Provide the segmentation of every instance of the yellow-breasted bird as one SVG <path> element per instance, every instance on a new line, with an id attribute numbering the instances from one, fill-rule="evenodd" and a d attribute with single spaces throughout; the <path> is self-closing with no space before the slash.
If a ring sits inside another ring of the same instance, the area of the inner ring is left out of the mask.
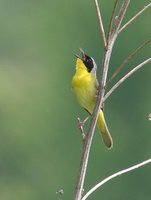
<path id="1" fill-rule="evenodd" d="M 81 53 L 82 53 L 82 57 L 76 55 L 77 58 L 76 63 L 76 72 L 72 79 L 72 88 L 79 103 L 90 115 L 92 115 L 96 102 L 98 86 L 98 82 L 96 76 L 97 65 L 92 57 L 90 57 L 84 53 L 82 49 L 80 49 Z M 113 144 L 112 138 L 109 131 L 105 121 L 103 110 L 101 109 L 99 113 L 98 118 L 97 124 L 100 131 L 101 132 L 104 144 L 109 148 L 112 148 Z"/>

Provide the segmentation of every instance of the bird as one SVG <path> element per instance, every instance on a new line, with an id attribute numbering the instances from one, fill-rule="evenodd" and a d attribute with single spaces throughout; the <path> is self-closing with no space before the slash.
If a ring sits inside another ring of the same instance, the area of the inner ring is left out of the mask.
<path id="1" fill-rule="evenodd" d="M 95 60 L 91 57 L 84 53 L 84 52 L 81 48 L 80 50 L 81 52 L 81 56 L 80 56 L 76 54 L 76 70 L 71 82 L 72 89 L 78 102 L 89 114 L 90 115 L 92 115 L 94 110 L 97 98 L 98 88 L 99 85 L 98 82 L 96 75 L 97 70 L 97 66 Z M 97 121 L 97 125 L 101 133 L 103 141 L 105 145 L 110 150 L 113 146 L 113 141 L 110 133 L 105 120 L 103 109 L 101 108 L 99 112 Z"/>

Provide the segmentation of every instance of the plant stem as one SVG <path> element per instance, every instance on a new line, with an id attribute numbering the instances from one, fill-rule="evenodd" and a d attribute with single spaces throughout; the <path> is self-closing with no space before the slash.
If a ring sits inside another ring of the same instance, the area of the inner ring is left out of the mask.
<path id="1" fill-rule="evenodd" d="M 104 58 L 103 62 L 102 75 L 99 84 L 98 96 L 95 108 L 93 113 L 91 122 L 90 127 L 86 136 L 83 148 L 80 167 L 79 176 L 77 183 L 75 195 L 75 200 L 81 200 L 82 196 L 84 183 L 86 174 L 88 161 L 91 147 L 92 142 L 96 125 L 99 112 L 103 103 L 103 98 L 105 94 L 105 88 L 107 77 L 110 59 L 112 51 L 116 38 L 117 38 L 119 29 L 122 21 L 127 9 L 130 2 L 130 0 L 123 0 L 123 3 L 121 7 L 119 15 L 118 20 L 113 30 L 112 36 L 107 43 L 107 47 L 105 49 Z M 100 13 L 99 7 L 97 6 L 96 8 L 99 20 L 99 22 L 102 21 L 102 17 L 101 19 L 99 12 Z M 101 28 L 102 30 L 101 25 L 102 24 L 104 23 L 100 23 L 100 30 Z M 95 0 L 95 4 L 98 3 L 97 0 Z"/>
<path id="2" fill-rule="evenodd" d="M 138 17 L 146 10 L 151 6 L 151 3 L 150 3 L 146 6 L 135 15 L 124 25 L 122 25 L 124 26 L 120 28 L 119 33 L 123 31 L 125 29 L 126 29 L 127 26 L 131 24 L 135 19 L 136 21 L 137 16 Z"/>
<path id="3" fill-rule="evenodd" d="M 150 163 L 151 163 L 151 159 L 147 159 L 149 160 L 146 160 L 142 162 L 131 167 L 125 169 L 113 174 L 110 176 L 106 178 L 97 184 L 91 189 L 87 192 L 81 200 L 86 200 L 87 198 L 88 197 L 95 191 L 107 182 L 113 179 L 114 178 L 115 178 L 129 172 L 141 167 L 142 167 Z"/>
<path id="4" fill-rule="evenodd" d="M 144 61 L 140 64 L 135 67 L 131 70 L 123 77 L 108 91 L 104 97 L 104 101 L 103 99 L 104 103 L 110 95 L 119 87 L 122 83 L 134 73 L 137 71 L 146 64 L 150 62 L 151 62 L 151 58 L 148 59 Z"/>
<path id="5" fill-rule="evenodd" d="M 94 0 L 97 12 L 99 22 L 101 35 L 104 43 L 104 48 L 106 48 L 106 43 L 107 45 L 106 38 L 104 28 L 103 22 L 102 19 L 101 13 L 98 2 L 97 0 Z"/>
<path id="6" fill-rule="evenodd" d="M 151 38 L 148 39 L 144 42 L 130 54 L 122 63 L 119 67 L 118 66 L 116 70 L 108 81 L 107 84 L 111 83 L 111 81 L 118 75 L 116 74 L 120 74 L 119 73 L 130 60 L 141 50 L 151 42 Z"/>
<path id="7" fill-rule="evenodd" d="M 107 41 L 109 41 L 110 36 L 112 32 L 113 26 L 114 24 L 113 23 L 115 19 L 114 16 L 115 18 L 115 14 L 118 3 L 118 0 L 115 0 L 115 1 L 112 13 L 109 25 L 109 28 L 107 36 Z"/>

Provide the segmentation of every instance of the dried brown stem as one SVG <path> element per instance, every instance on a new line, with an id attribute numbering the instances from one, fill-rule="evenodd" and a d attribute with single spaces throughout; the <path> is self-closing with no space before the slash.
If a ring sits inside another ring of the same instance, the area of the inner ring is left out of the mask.
<path id="1" fill-rule="evenodd" d="M 125 0 L 122 5 L 118 16 L 117 17 L 114 29 L 113 28 L 112 36 L 114 36 L 116 32 L 116 35 L 118 34 L 120 26 L 122 22 L 123 18 L 125 15 L 127 9 L 130 2 L 130 0 Z"/>
<path id="2" fill-rule="evenodd" d="M 107 45 L 106 39 L 104 27 L 102 19 L 101 13 L 98 2 L 97 0 L 94 0 L 97 12 L 99 22 L 101 35 L 102 38 L 104 43 L 104 48 L 106 48 L 106 43 Z"/>
<path id="3" fill-rule="evenodd" d="M 109 25 L 109 28 L 107 37 L 107 41 L 109 41 L 110 36 L 112 32 L 113 24 L 113 23 L 115 19 L 114 20 L 116 9 L 118 4 L 118 0 L 115 0 L 115 1 L 112 13 Z"/>
<path id="4" fill-rule="evenodd" d="M 150 62 L 151 62 L 151 58 L 148 59 L 144 61 L 140 64 L 135 67 L 131 70 L 123 77 L 108 91 L 104 97 L 104 101 L 103 99 L 104 103 L 110 95 L 119 87 L 122 83 L 134 73 L 137 71 L 146 64 Z"/>
<path id="5" fill-rule="evenodd" d="M 151 3 L 150 3 L 146 6 L 135 15 L 124 25 L 123 26 L 122 28 L 121 26 L 121 30 L 120 28 L 119 33 L 123 31 L 123 30 L 127 28 L 127 26 L 131 24 L 133 21 L 137 19 L 137 17 L 138 17 L 145 11 L 150 7 L 151 7 Z"/>
<path id="6" fill-rule="evenodd" d="M 91 189 L 87 192 L 81 200 L 86 200 L 87 198 L 88 197 L 95 191 L 103 185 L 109 181 L 117 177 L 127 173 L 134 170 L 144 166 L 150 163 L 151 163 L 151 159 L 147 159 L 149 160 L 146 160 L 140 163 L 125 169 L 113 174 L 110 176 L 106 178 L 97 184 Z"/>
<path id="7" fill-rule="evenodd" d="M 108 84 L 118 75 L 116 74 L 120 74 L 119 73 L 131 59 L 141 50 L 148 44 L 151 42 L 151 38 L 148 39 L 144 42 L 136 49 L 127 57 L 119 67 L 117 67 L 116 71 L 115 71 L 107 83 Z"/>
<path id="8" fill-rule="evenodd" d="M 78 119 L 78 126 L 83 139 L 84 141 L 85 139 L 84 126 L 89 117 L 85 118 L 82 122 L 81 120 L 78 116 L 77 121 Z"/>
<path id="9" fill-rule="evenodd" d="M 117 22 L 113 30 L 112 36 L 108 42 L 106 43 L 108 44 L 105 50 L 105 52 L 103 62 L 102 75 L 99 84 L 98 98 L 96 104 L 95 108 L 93 113 L 91 122 L 90 127 L 86 136 L 84 143 L 82 155 L 80 167 L 79 176 L 77 183 L 75 196 L 75 200 L 81 200 L 83 191 L 83 189 L 87 167 L 90 151 L 94 133 L 97 121 L 98 115 L 99 112 L 103 102 L 103 98 L 105 94 L 105 88 L 107 77 L 110 59 L 113 47 L 118 34 L 119 29 L 122 21 L 127 9 L 130 2 L 130 0 L 123 0 L 123 4 L 122 4 Z M 99 8 L 98 6 L 96 7 L 99 20 L 100 21 L 102 21 L 102 17 L 101 19 L 99 13 Z M 99 3 L 95 0 L 95 5 L 96 3 Z"/>

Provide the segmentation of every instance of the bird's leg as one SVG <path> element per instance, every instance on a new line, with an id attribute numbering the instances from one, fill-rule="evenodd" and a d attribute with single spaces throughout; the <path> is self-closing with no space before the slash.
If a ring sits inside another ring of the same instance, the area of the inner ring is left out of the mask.
<path id="1" fill-rule="evenodd" d="M 84 126 L 89 117 L 86 117 L 82 122 L 81 120 L 78 116 L 77 121 L 78 119 L 78 126 L 80 130 L 83 140 L 85 139 Z"/>

